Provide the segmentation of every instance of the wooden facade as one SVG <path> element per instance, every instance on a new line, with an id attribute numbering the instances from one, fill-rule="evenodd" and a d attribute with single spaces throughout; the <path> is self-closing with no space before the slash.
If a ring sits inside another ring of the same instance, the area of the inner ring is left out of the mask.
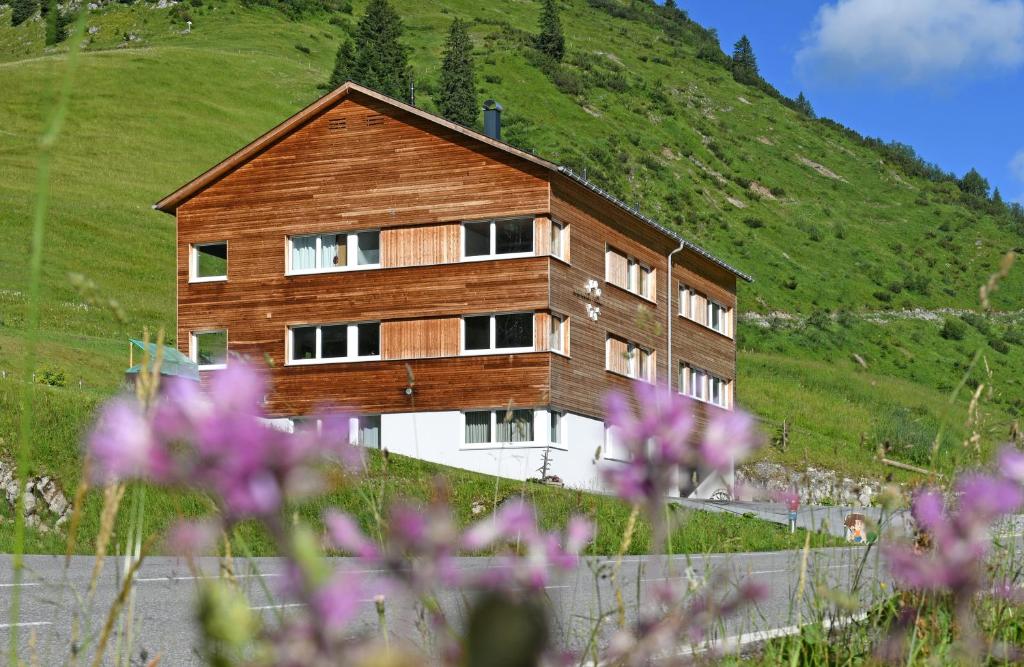
<path id="1" fill-rule="evenodd" d="M 609 365 L 607 340 L 628 341 L 649 350 L 658 382 L 677 382 L 679 363 L 690 363 L 730 382 L 736 381 L 735 340 L 679 314 L 679 289 L 685 284 L 735 312 L 737 272 L 689 247 L 676 254 L 670 271 L 667 257 L 680 246 L 679 240 L 558 170 L 557 166 L 349 83 L 158 203 L 157 208 L 178 215 L 178 346 L 188 354 L 192 331 L 227 330 L 230 353 L 273 362 L 268 410 L 275 416 L 296 416 L 330 405 L 364 413 L 544 406 L 601 420 L 604 392 L 630 387 L 620 358 Z M 294 365 L 288 360 L 288 329 L 297 325 L 380 322 L 379 359 Z M 379 267 L 294 275 L 287 270 L 288 238 L 299 235 L 379 232 Z M 505 313 L 533 313 L 534 351 L 468 355 L 462 351 L 462 317 Z M 510 218 L 533 219 L 533 253 L 527 256 L 463 259 L 463 222 Z M 190 282 L 190 247 L 209 242 L 228 242 L 229 257 L 226 281 Z M 626 256 L 651 269 L 652 289 L 647 298 L 623 287 Z M 564 225 L 559 257 L 551 232 Z M 563 322 L 562 339 L 552 340 L 552 322 Z M 670 318 L 673 335 L 670 356 L 666 334 Z M 596 280 L 601 296 L 586 286 Z"/>

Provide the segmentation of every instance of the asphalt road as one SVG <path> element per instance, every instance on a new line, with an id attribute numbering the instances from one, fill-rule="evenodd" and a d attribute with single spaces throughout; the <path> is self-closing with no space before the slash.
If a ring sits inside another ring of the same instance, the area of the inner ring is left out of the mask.
<path id="1" fill-rule="evenodd" d="M 80 651 L 91 658 L 108 610 L 117 593 L 124 561 L 108 558 L 91 603 L 85 601 L 94 560 L 91 556 L 75 557 L 66 571 L 62 557 L 28 556 L 21 590 L 21 612 L 17 621 L 22 659 L 35 654 L 40 665 L 64 665 L 70 661 L 72 620 L 78 618 Z M 797 621 L 796 595 L 801 565 L 800 551 L 667 557 L 625 557 L 619 575 L 629 618 L 635 618 L 638 608 L 647 604 L 645 590 L 653 583 L 669 579 L 684 587 L 688 581 L 717 573 L 733 582 L 749 576 L 765 583 L 771 592 L 767 600 L 717 629 L 716 642 L 748 642 L 785 629 Z M 133 612 L 135 623 L 131 653 L 137 665 L 159 655 L 161 667 L 201 664 L 196 651 L 197 635 L 192 622 L 197 581 L 180 559 L 156 557 L 147 559 L 138 573 Z M 546 589 L 558 642 L 567 647 L 584 647 L 598 618 L 617 607 L 610 579 L 612 560 L 605 558 L 586 558 L 576 571 L 560 577 Z M 848 591 L 858 569 L 862 569 L 862 602 L 881 592 L 886 572 L 876 552 L 856 547 L 811 550 L 808 566 L 809 579 Z M 275 623 L 279 613 L 294 613 L 294 602 L 274 596 L 274 581 L 280 578 L 284 563 L 274 557 L 237 562 L 239 580 L 253 608 L 263 614 L 268 623 Z M 411 600 L 389 599 L 386 607 L 392 640 L 420 644 L 417 607 Z M 13 575 L 10 556 L 0 556 L 0 654 L 6 658 L 11 630 L 10 607 Z M 378 624 L 374 601 L 366 599 L 353 631 L 375 633 Z M 461 619 L 465 605 L 461 593 L 442 594 L 441 602 L 452 619 Z M 350 559 L 335 559 L 337 566 L 371 579 L 382 574 Z M 472 569 L 494 567 L 488 558 L 463 558 L 459 566 Z M 216 576 L 216 560 L 210 559 L 202 563 L 204 574 Z M 810 593 L 801 607 L 804 619 L 808 618 Z M 607 620 L 605 638 L 615 623 Z"/>

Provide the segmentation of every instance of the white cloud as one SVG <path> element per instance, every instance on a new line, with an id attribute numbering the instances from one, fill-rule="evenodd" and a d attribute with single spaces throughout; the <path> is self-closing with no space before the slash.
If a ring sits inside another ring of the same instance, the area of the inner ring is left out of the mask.
<path id="1" fill-rule="evenodd" d="M 1009 164 L 1010 169 L 1014 176 L 1024 183 L 1024 149 L 1020 149 L 1011 160 Z"/>
<path id="2" fill-rule="evenodd" d="M 837 0 L 821 7 L 804 46 L 797 54 L 797 66 L 808 77 L 830 80 L 880 79 L 895 84 L 918 84 L 977 72 L 989 68 L 1011 68 L 1024 63 L 1024 0 Z"/>

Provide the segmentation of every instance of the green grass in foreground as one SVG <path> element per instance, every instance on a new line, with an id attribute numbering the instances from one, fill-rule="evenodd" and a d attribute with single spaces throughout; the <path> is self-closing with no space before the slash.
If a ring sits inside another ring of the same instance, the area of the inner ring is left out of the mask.
<path id="1" fill-rule="evenodd" d="M 547 530 L 564 527 L 571 514 L 582 514 L 593 519 L 599 531 L 591 552 L 598 554 L 617 553 L 632 508 L 614 497 L 495 478 L 395 455 L 386 458 L 379 452 L 370 450 L 366 473 L 352 478 L 333 477 L 332 488 L 321 498 L 302 504 L 295 511 L 317 526 L 324 511 L 332 506 L 354 514 L 370 535 L 378 533 L 376 509 L 401 499 L 424 504 L 434 497 L 439 479 L 448 490 L 448 498 L 460 526 L 473 522 L 472 503 L 483 502 L 488 513 L 504 499 L 522 494 L 536 506 L 539 524 Z M 98 398 L 74 389 L 35 386 L 37 425 L 33 440 L 32 475 L 50 475 L 59 480 L 70 499 L 81 475 L 81 437 L 90 427 Z M 790 534 L 779 525 L 734 515 L 704 512 L 677 512 L 682 525 L 673 535 L 672 551 L 679 553 L 760 551 L 803 547 L 805 534 Z M 148 487 L 145 502 L 145 534 L 162 534 L 178 516 L 198 517 L 212 510 L 211 502 L 196 494 Z M 10 458 L 15 413 L 15 382 L 0 382 L 0 455 Z M 99 527 L 102 493 L 94 489 L 87 494 L 78 547 L 79 553 L 92 553 Z M 255 555 L 270 555 L 274 550 L 266 536 L 247 523 L 238 528 Z M 66 548 L 59 536 L 29 534 L 27 552 L 60 553 Z M 650 549 L 650 527 L 643 519 L 638 523 L 629 554 L 647 553 Z M 123 543 L 128 527 L 128 514 L 123 510 L 117 524 L 114 544 Z M 813 546 L 827 546 L 841 542 L 828 536 L 812 535 Z M 0 551 L 10 550 L 10 531 L 0 530 Z"/>

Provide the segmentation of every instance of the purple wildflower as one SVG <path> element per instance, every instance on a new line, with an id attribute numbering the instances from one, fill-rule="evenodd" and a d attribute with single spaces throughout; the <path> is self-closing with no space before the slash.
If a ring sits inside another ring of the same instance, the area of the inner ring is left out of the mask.
<path id="1" fill-rule="evenodd" d="M 217 540 L 220 534 L 220 526 L 211 521 L 189 521 L 181 520 L 172 525 L 168 532 L 166 543 L 169 550 L 178 555 L 188 558 L 194 558 L 214 551 Z"/>
<path id="2" fill-rule="evenodd" d="M 138 402 L 127 398 L 117 398 L 103 408 L 96 427 L 89 438 L 88 448 L 94 463 L 93 475 L 97 480 L 104 483 L 121 479 L 138 477 L 160 480 L 169 473 L 169 457 L 167 451 L 154 436 L 147 418 Z"/>
<path id="3" fill-rule="evenodd" d="M 1012 445 L 1007 445 L 999 452 L 998 462 L 999 472 L 1006 478 L 1020 483 L 1024 483 L 1024 452 L 1022 452 Z"/>
<path id="4" fill-rule="evenodd" d="M 754 419 L 750 414 L 740 411 L 715 411 L 701 440 L 700 451 L 704 464 L 721 471 L 727 471 L 735 461 L 743 459 L 754 449 L 760 445 L 761 439 Z"/>

